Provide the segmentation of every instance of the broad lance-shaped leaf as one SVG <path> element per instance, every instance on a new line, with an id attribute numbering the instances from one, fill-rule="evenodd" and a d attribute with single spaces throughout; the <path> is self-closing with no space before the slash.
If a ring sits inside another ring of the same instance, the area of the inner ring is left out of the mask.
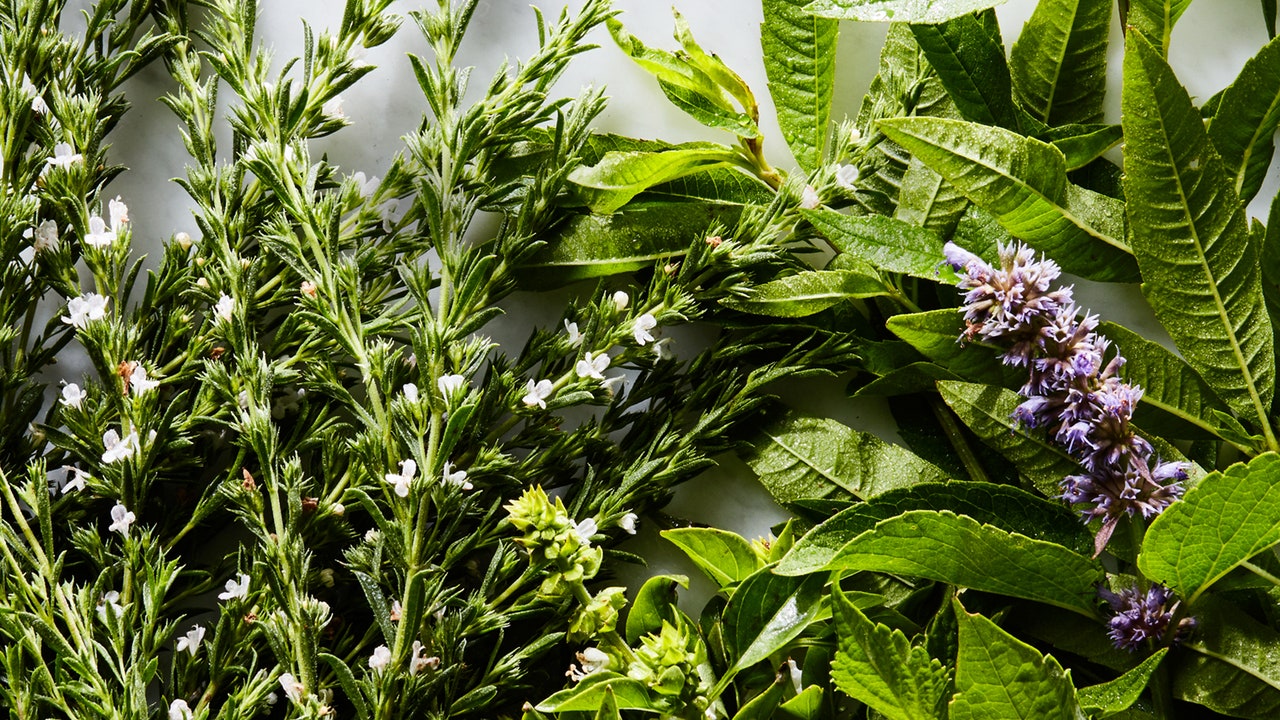
<path id="1" fill-rule="evenodd" d="M 691 528 L 668 529 L 660 534 L 677 546 L 717 584 L 723 587 L 742 581 L 763 567 L 764 562 L 747 540 L 734 533 L 714 528 Z"/>
<path id="2" fill-rule="evenodd" d="M 1085 720 L 1069 676 L 1052 656 L 1045 655 L 1006 632 L 989 619 L 977 614 L 969 614 L 956 598 L 952 600 L 959 629 L 959 648 L 955 685 L 956 693 L 949 706 L 948 720 Z"/>
<path id="3" fill-rule="evenodd" d="M 870 498 L 891 489 L 931 481 L 942 481 L 948 479 L 944 472 L 905 449 L 848 427 L 834 420 L 793 413 L 765 427 L 752 444 L 752 450 L 744 458 L 776 500 L 783 503 L 804 498 L 839 496 L 846 492 L 860 498 Z"/>
<path id="4" fill-rule="evenodd" d="M 1168 652 L 1168 648 L 1160 648 L 1137 665 L 1119 677 L 1107 682 L 1079 689 L 1077 695 L 1081 706 L 1091 717 L 1102 718 L 1117 714 L 1126 710 L 1136 702 L 1147 685 L 1151 676 Z"/>
<path id="5" fill-rule="evenodd" d="M 1184 356 L 1226 403 L 1270 434 L 1269 418 L 1276 373 L 1271 324 L 1266 312 L 1261 286 L 1258 249 L 1252 242 L 1232 181 L 1207 135 L 1201 119 L 1170 67 L 1140 33 L 1129 33 L 1126 47 L 1122 110 L 1126 143 L 1124 184 L 1134 252 L 1142 271 L 1143 287 L 1155 313 Z"/>
<path id="6" fill-rule="evenodd" d="M 1172 588 L 1191 603 L 1216 581 L 1255 555 L 1280 542 L 1280 456 L 1268 452 L 1245 464 L 1235 464 L 1225 470 L 1207 475 L 1178 502 L 1172 505 L 1153 521 L 1148 529 L 1137 564 L 1147 576 Z"/>
<path id="7" fill-rule="evenodd" d="M 570 173 L 569 180 L 576 185 L 593 212 L 608 214 L 623 206 L 635 196 L 651 187 L 704 170 L 732 165 L 737 157 L 734 151 L 726 147 L 708 144 L 697 147 L 688 146 L 659 152 L 608 152 L 593 167 L 580 166 Z"/>
<path id="8" fill-rule="evenodd" d="M 891 316 L 886 324 L 888 329 L 938 365 L 966 381 L 1001 385 L 1007 387 L 1019 387 L 1026 382 L 1026 371 L 1006 365 L 999 359 L 999 352 L 996 348 L 975 342 L 962 344 L 959 340 L 964 330 L 964 316 L 955 309 L 947 308 L 938 310 Z"/>
<path id="9" fill-rule="evenodd" d="M 831 669 L 831 677 L 838 689 L 875 710 L 889 720 L 937 720 L 942 717 L 943 703 L 948 687 L 948 669 L 939 661 L 930 657 L 924 647 L 912 644 L 902 631 L 870 621 L 834 584 L 832 598 L 839 648 Z"/>
<path id="10" fill-rule="evenodd" d="M 1129 12 L 1126 22 L 1144 34 L 1153 43 L 1157 43 L 1163 57 L 1168 54 L 1173 27 L 1193 0 L 1129 0 Z"/>
<path id="11" fill-rule="evenodd" d="M 879 127 L 886 135 L 943 176 L 975 204 L 994 215 L 1005 229 L 1056 260 L 1069 272 L 1098 280 L 1127 281 L 1137 279 L 1137 267 L 1123 238 L 1125 234 L 1123 211 L 1118 201 L 1082 189 L 1067 181 L 1065 156 L 1052 145 L 1000 128 L 942 118 L 907 117 L 879 121 Z"/>
<path id="12" fill-rule="evenodd" d="M 1189 652 L 1178 653 L 1172 666 L 1173 694 L 1180 699 L 1199 704 L 1230 717 L 1272 720 L 1280 716 L 1280 640 L 1280 634 L 1215 594 L 1205 595 L 1195 609 L 1198 624 L 1195 633 L 1183 645 Z"/>
<path id="13" fill-rule="evenodd" d="M 967 198 L 942 176 L 917 158 L 911 157 L 900 181 L 897 206 L 893 214 L 894 219 L 949 238 L 970 204 Z M 882 217 L 877 214 L 863 217 Z M 877 147 L 885 144 L 880 142 Z"/>
<path id="14" fill-rule="evenodd" d="M 1280 122 L 1280 39 L 1273 39 L 1246 63 L 1234 82 L 1223 91 L 1221 101 L 1209 127 L 1209 134 L 1229 173 L 1233 176 L 1235 189 L 1242 203 L 1248 203 L 1260 189 L 1270 165 L 1274 150 L 1274 137 Z"/>
<path id="15" fill-rule="evenodd" d="M 824 17 L 869 22 L 889 22 L 934 24 L 944 22 L 961 16 L 991 8 L 1003 4 L 1007 0 L 815 0 L 804 7 L 805 11 Z"/>
<path id="16" fill-rule="evenodd" d="M 1011 51 L 1009 67 L 1012 74 L 1013 89 L 1023 108 L 1036 118 L 1050 126 L 1102 122 L 1106 82 L 1106 50 L 1113 0 L 1040 0 Z"/>
<path id="17" fill-rule="evenodd" d="M 1018 128 L 1018 115 L 1013 103 L 1010 75 L 1002 44 L 990 34 L 982 19 L 970 13 L 935 25 L 920 24 L 912 25 L 913 34 L 961 114 L 967 119 L 988 125 L 997 125 L 1013 129 Z"/>
<path id="18" fill-rule="evenodd" d="M 939 269 L 944 261 L 943 241 L 936 233 L 914 224 L 880 215 L 848 215 L 827 209 L 802 211 L 803 216 L 829 239 L 841 252 L 855 257 L 880 270 L 936 281 L 939 277 Z"/>
<path id="19" fill-rule="evenodd" d="M 803 271 L 802 272 L 754 287 L 744 296 L 727 298 L 721 301 L 726 306 L 743 312 L 774 317 L 802 317 L 814 314 L 846 300 L 891 295 L 891 289 L 878 277 L 848 270 Z"/>
<path id="20" fill-rule="evenodd" d="M 555 713 L 575 711 L 596 711 L 609 701 L 619 709 L 656 710 L 659 706 L 651 696 L 648 687 L 641 682 L 615 672 L 603 671 L 589 675 L 572 687 L 556 693 L 538 704 L 537 711 L 547 713 Z"/>
<path id="21" fill-rule="evenodd" d="M 823 601 L 826 576 L 787 577 L 774 574 L 770 568 L 764 568 L 745 580 L 732 595 L 721 616 L 726 648 L 735 662 L 721 678 L 719 689 L 723 690 L 736 673 L 763 660 L 792 641 L 820 616 L 825 605 Z"/>
<path id="22" fill-rule="evenodd" d="M 851 571 L 864 570 L 909 575 L 979 590 L 1032 600 L 1068 609 L 1093 618 L 1097 614 L 1096 585 L 1103 580 L 1103 570 L 1097 562 L 1057 544 L 1033 540 L 949 511 L 916 510 L 882 521 L 844 546 L 824 569 Z"/>
<path id="23" fill-rule="evenodd" d="M 764 20 L 761 24 L 761 43 L 770 92 L 775 104 L 780 128 L 799 166 L 808 173 L 823 163 L 828 136 L 834 85 L 838 21 L 815 16 L 802 9 L 809 0 L 763 0 L 762 5 Z"/>

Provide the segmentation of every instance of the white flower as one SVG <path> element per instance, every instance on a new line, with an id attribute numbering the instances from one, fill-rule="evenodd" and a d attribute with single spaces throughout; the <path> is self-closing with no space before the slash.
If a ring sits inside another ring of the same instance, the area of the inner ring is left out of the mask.
<path id="1" fill-rule="evenodd" d="M 72 164 L 83 162 L 83 155 L 75 152 L 71 144 L 63 142 L 55 145 L 54 150 L 54 155 L 45 160 L 47 167 L 56 167 L 65 169 L 69 168 Z"/>
<path id="2" fill-rule="evenodd" d="M 84 330 L 89 322 L 104 319 L 109 298 L 95 293 L 89 293 L 84 295 L 70 299 L 67 305 L 68 317 L 62 318 L 62 322 Z"/>
<path id="3" fill-rule="evenodd" d="M 400 208 L 400 203 L 398 199 L 393 198 L 383 203 L 379 206 L 379 212 L 384 232 L 391 232 L 399 218 Z"/>
<path id="4" fill-rule="evenodd" d="M 629 303 L 629 296 L 626 292 L 619 290 L 613 294 L 612 299 L 618 311 L 625 310 Z"/>
<path id="5" fill-rule="evenodd" d="M 248 596 L 250 584 L 250 579 L 249 575 L 242 573 L 237 573 L 237 579 L 228 580 L 224 586 L 226 590 L 218 595 L 218 599 L 223 600 L 242 599 Z"/>
<path id="6" fill-rule="evenodd" d="M 278 695 L 274 692 L 269 692 L 265 699 L 269 706 L 274 706 L 278 701 Z"/>
<path id="7" fill-rule="evenodd" d="M 439 666 L 440 661 L 438 657 L 434 656 L 428 657 L 424 655 L 425 651 L 423 644 L 416 639 L 412 644 L 412 649 L 413 653 L 410 659 L 409 670 L 410 675 L 415 676 L 424 669 L 434 669 Z"/>
<path id="8" fill-rule="evenodd" d="M 250 397 L 247 390 L 241 390 L 237 395 L 237 405 L 242 410 L 248 410 L 250 403 Z"/>
<path id="9" fill-rule="evenodd" d="M 61 397 L 61 404 L 75 408 L 80 408 L 83 400 L 87 395 L 76 383 L 68 383 L 62 388 Z"/>
<path id="10" fill-rule="evenodd" d="M 129 220 L 127 205 L 122 201 L 120 195 L 114 199 L 109 201 L 108 206 L 110 223 L 112 231 L 118 233 Z"/>
<path id="11" fill-rule="evenodd" d="M 324 103 L 322 107 L 322 112 L 326 115 L 339 119 L 344 119 L 346 116 L 343 108 L 344 98 L 340 95 L 336 95 Z"/>
<path id="12" fill-rule="evenodd" d="M 802 676 L 802 672 L 793 659 L 788 658 L 787 663 L 791 682 L 797 695 L 803 691 Z"/>
<path id="13" fill-rule="evenodd" d="M 371 197 L 378 188 L 380 181 L 378 177 L 374 176 L 366 180 L 366 176 L 364 172 L 358 171 L 351 177 L 357 186 L 360 196 L 366 198 Z"/>
<path id="14" fill-rule="evenodd" d="M 22 233 L 24 238 L 33 239 L 32 247 L 37 254 L 54 250 L 59 246 L 59 235 L 56 222 L 52 220 L 44 220 L 34 231 L 29 228 Z"/>
<path id="15" fill-rule="evenodd" d="M 657 326 L 656 318 L 651 313 L 645 313 L 634 320 L 633 327 L 633 336 L 637 343 L 642 346 L 649 342 L 653 342 L 655 337 L 649 332 Z"/>
<path id="16" fill-rule="evenodd" d="M 144 366 L 140 362 L 136 362 L 130 375 L 129 382 L 132 394 L 136 396 L 140 396 L 154 389 L 160 384 L 158 380 L 150 379 Z"/>
<path id="17" fill-rule="evenodd" d="M 84 241 L 90 246 L 100 248 L 110 246 L 116 240 L 116 232 L 107 228 L 106 222 L 100 217 L 96 215 L 90 217 L 88 231 L 84 237 Z"/>
<path id="18" fill-rule="evenodd" d="M 594 356 L 591 352 L 587 352 L 582 360 L 579 360 L 575 366 L 575 370 L 579 378 L 592 378 L 603 381 L 604 380 L 603 371 L 610 366 L 610 357 L 604 352 Z"/>
<path id="19" fill-rule="evenodd" d="M 370 65 L 365 59 L 367 52 L 366 48 L 362 45 L 354 45 L 348 53 L 348 58 L 352 64 L 353 68 L 362 68 Z"/>
<path id="20" fill-rule="evenodd" d="M 65 483 L 60 490 L 63 495 L 72 490 L 82 491 L 86 487 L 85 483 L 86 473 L 79 469 L 71 466 L 63 466 L 67 474 Z"/>
<path id="21" fill-rule="evenodd" d="M 636 524 L 638 520 L 638 516 L 634 513 L 627 513 L 619 520 L 619 527 L 629 534 L 634 535 L 636 534 Z"/>
<path id="22" fill-rule="evenodd" d="M 388 615 L 393 622 L 399 622 L 402 616 L 403 608 L 401 602 L 398 600 L 394 600 Z"/>
<path id="23" fill-rule="evenodd" d="M 97 604 L 97 614 L 101 622 L 106 623 L 108 609 L 117 618 L 121 617 L 124 611 L 123 607 L 119 603 L 120 592 L 112 590 L 104 594 L 102 601 Z"/>
<path id="24" fill-rule="evenodd" d="M 582 336 L 579 330 L 577 323 L 564 320 L 564 324 L 568 337 L 568 342 L 572 347 L 576 347 L 580 345 L 582 341 Z"/>
<path id="25" fill-rule="evenodd" d="M 620 374 L 606 379 L 601 383 L 602 389 L 612 397 L 615 393 L 616 389 L 620 387 L 625 383 L 626 377 Z"/>
<path id="26" fill-rule="evenodd" d="M 582 666 L 582 670 L 583 674 L 590 674 L 597 671 L 607 669 L 611 662 L 610 657 L 598 648 L 594 647 L 589 647 L 578 653 L 577 657 Z"/>
<path id="27" fill-rule="evenodd" d="M 28 75 L 23 73 L 21 89 L 23 93 L 32 98 L 31 107 L 34 112 L 42 115 L 48 112 L 49 107 Z"/>
<path id="28" fill-rule="evenodd" d="M 820 204 L 820 198 L 816 190 L 810 185 L 806 185 L 802 192 L 799 206 L 803 209 L 816 209 Z"/>
<path id="29" fill-rule="evenodd" d="M 837 185 L 846 190 L 851 192 L 855 190 L 855 184 L 859 177 L 859 171 L 857 167 L 852 165 L 845 164 L 839 166 L 835 173 L 835 178 Z"/>
<path id="30" fill-rule="evenodd" d="M 392 660 L 392 654 L 390 649 L 384 645 L 379 645 L 373 652 L 368 661 L 369 666 L 375 673 L 382 673 Z"/>
<path id="31" fill-rule="evenodd" d="M 130 527 L 136 520 L 135 514 L 127 509 L 123 504 L 117 502 L 110 511 L 112 522 L 108 529 L 111 531 L 120 533 L 123 537 L 128 537 Z"/>
<path id="32" fill-rule="evenodd" d="M 530 379 L 527 383 L 525 396 L 522 398 L 522 402 L 527 406 L 531 407 L 535 406 L 546 409 L 546 400 L 552 393 L 554 389 L 553 383 L 549 380 L 545 379 L 539 381 L 535 384 L 534 380 Z"/>
<path id="33" fill-rule="evenodd" d="M 206 629 L 200 625 L 196 625 L 182 637 L 178 638 L 175 651 L 180 652 L 187 651 L 194 657 L 197 653 L 199 647 L 206 633 Z"/>
<path id="34" fill-rule="evenodd" d="M 306 688 L 290 673 L 283 673 L 279 678 L 279 682 L 287 698 L 294 703 L 299 703 Z"/>
<path id="35" fill-rule="evenodd" d="M 220 320 L 226 322 L 230 322 L 233 317 L 234 307 L 235 307 L 233 298 L 223 293 L 220 297 L 214 308 L 215 313 Z"/>
<path id="36" fill-rule="evenodd" d="M 406 400 L 411 403 L 417 403 L 419 400 L 419 390 L 415 383 L 407 383 L 402 387 L 402 391 Z"/>
<path id="37" fill-rule="evenodd" d="M 581 543 L 584 547 L 591 545 L 591 538 L 598 533 L 598 526 L 594 518 L 588 518 L 575 524 L 574 530 Z"/>
<path id="38" fill-rule="evenodd" d="M 122 439 L 114 429 L 108 429 L 103 436 L 104 451 L 101 462 L 109 464 L 131 457 L 139 448 L 139 438 L 136 432 L 132 431 Z"/>
<path id="39" fill-rule="evenodd" d="M 408 497 L 410 484 L 416 475 L 417 469 L 416 462 L 412 459 L 407 459 L 400 462 L 401 471 L 399 474 L 393 473 L 387 473 L 384 477 L 385 481 L 393 485 L 395 494 L 403 498 Z"/>
<path id="40" fill-rule="evenodd" d="M 667 336 L 656 341 L 653 346 L 653 350 L 658 360 L 663 360 L 673 358 L 674 354 L 669 347 L 675 342 Z"/>
<path id="41" fill-rule="evenodd" d="M 454 471 L 452 462 L 445 462 L 443 469 L 443 475 L 442 482 L 447 485 L 455 485 L 465 491 L 473 489 L 472 483 L 467 480 L 468 474 L 465 470 L 460 470 Z"/>
<path id="42" fill-rule="evenodd" d="M 442 375 L 437 381 L 438 387 L 441 393 L 445 398 L 449 398 L 467 383 L 467 378 L 459 374 Z"/>
<path id="43" fill-rule="evenodd" d="M 859 129 L 856 126 L 851 129 L 849 136 L 850 142 L 855 145 L 859 144 L 863 141 L 863 137 Z"/>
<path id="44" fill-rule="evenodd" d="M 174 699 L 169 707 L 168 714 L 169 720 L 192 720 L 193 714 L 187 702 L 181 699 Z"/>

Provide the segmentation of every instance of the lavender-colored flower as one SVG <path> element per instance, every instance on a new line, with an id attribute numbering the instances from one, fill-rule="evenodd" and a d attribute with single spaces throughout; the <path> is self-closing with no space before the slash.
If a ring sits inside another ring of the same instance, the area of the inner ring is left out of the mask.
<path id="1" fill-rule="evenodd" d="M 1159 643 L 1166 640 L 1172 643 L 1180 642 L 1196 627 L 1196 620 L 1191 617 L 1181 618 L 1172 630 L 1172 637 L 1168 636 L 1170 626 L 1181 602 L 1173 601 L 1173 592 L 1162 585 L 1154 584 L 1144 593 L 1135 587 L 1113 592 L 1105 588 L 1098 589 L 1099 596 L 1109 604 L 1114 614 L 1109 623 L 1109 635 L 1118 649 L 1136 650 L 1148 641 Z"/>

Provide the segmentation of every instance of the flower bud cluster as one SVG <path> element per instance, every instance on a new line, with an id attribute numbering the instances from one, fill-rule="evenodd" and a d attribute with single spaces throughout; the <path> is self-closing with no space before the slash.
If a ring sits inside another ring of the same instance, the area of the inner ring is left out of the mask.
<path id="1" fill-rule="evenodd" d="M 592 546 L 591 539 L 599 529 L 593 519 L 576 522 L 570 518 L 560 498 L 552 501 L 539 486 L 525 491 L 523 495 L 507 504 L 510 523 L 523 534 L 515 541 L 526 549 L 534 562 L 545 561 L 551 564 L 551 570 L 544 579 L 540 591 L 545 596 L 559 596 L 570 592 L 569 583 L 578 583 L 595 576 L 599 569 L 603 558 L 603 549 Z"/>
<path id="2" fill-rule="evenodd" d="M 619 612 L 626 604 L 625 587 L 607 587 L 597 593 L 588 604 L 578 609 L 569 626 L 568 636 L 571 641 L 581 642 L 615 630 L 619 617 Z"/>
<path id="3" fill-rule="evenodd" d="M 693 647 L 695 640 L 685 631 L 664 620 L 661 630 L 641 638 L 639 647 L 635 650 L 635 659 L 628 664 L 627 673 L 628 677 L 643 683 L 661 695 L 680 700 L 677 706 L 705 708 L 708 704 L 707 694 L 711 691 L 711 684 L 697 673 L 698 656 Z"/>
<path id="4" fill-rule="evenodd" d="M 1146 519 L 1158 514 L 1180 496 L 1187 469 L 1181 462 L 1162 462 L 1154 457 L 1151 444 L 1135 433 L 1129 422 L 1143 391 L 1116 376 L 1125 359 L 1113 352 L 1108 360 L 1110 341 L 1096 333 L 1097 315 L 1081 315 L 1069 287 L 1051 289 L 1061 272 L 1057 264 L 1046 258 L 1036 261 L 1032 250 L 1020 244 L 1000 247 L 998 268 L 950 242 L 945 247 L 946 262 L 960 275 L 959 287 L 964 291 L 966 329 L 961 340 L 976 338 L 1005 348 L 1002 358 L 1004 364 L 1026 368 L 1030 377 L 1020 392 L 1026 399 L 1016 410 L 1013 417 L 1030 427 L 1044 427 L 1051 438 L 1079 460 L 1086 472 L 1064 478 L 1062 499 L 1083 506 L 1083 519 L 1103 522 L 1097 537 L 1097 550 L 1104 548 L 1120 517 L 1140 514 Z"/>
<path id="5" fill-rule="evenodd" d="M 1137 588 L 1126 588 L 1117 593 L 1106 589 L 1100 589 L 1099 594 L 1110 606 L 1115 614 L 1109 622 L 1109 635 L 1116 646 L 1121 649 L 1135 650 L 1149 641 L 1157 643 L 1166 640 L 1176 643 L 1185 638 L 1196 627 L 1196 620 L 1191 617 L 1181 618 L 1173 629 L 1173 637 L 1166 638 L 1180 603 L 1173 600 L 1173 593 L 1163 585 L 1155 584 L 1143 592 Z"/>

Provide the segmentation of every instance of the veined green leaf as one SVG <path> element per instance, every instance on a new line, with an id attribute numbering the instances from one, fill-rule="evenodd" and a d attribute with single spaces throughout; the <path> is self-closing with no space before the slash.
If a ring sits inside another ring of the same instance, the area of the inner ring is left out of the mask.
<path id="1" fill-rule="evenodd" d="M 1280 455 L 1265 453 L 1245 464 L 1238 463 L 1221 472 L 1210 473 L 1153 521 L 1148 529 L 1137 564 L 1147 576 L 1168 586 L 1192 603 L 1216 581 L 1255 555 L 1280 542 Z"/>
<path id="2" fill-rule="evenodd" d="M 560 691 L 538 704 L 537 711 L 544 712 L 596 711 L 607 702 L 613 702 L 618 709 L 655 710 L 659 709 L 645 684 L 615 672 L 603 671 L 589 675 L 572 687 Z"/>
<path id="3" fill-rule="evenodd" d="M 736 158 L 735 152 L 726 147 L 688 147 L 658 152 L 609 152 L 593 167 L 580 166 L 571 172 L 568 179 L 579 187 L 592 211 L 603 214 L 611 213 L 624 205 L 636 195 L 651 187 L 707 169 L 732 165 Z"/>
<path id="4" fill-rule="evenodd" d="M 768 186 L 756 178 L 733 168 L 714 167 L 649 188 L 641 199 L 652 196 L 654 200 L 691 199 L 730 204 L 767 204 L 773 198 L 773 192 Z M 656 140 L 644 140 L 606 133 L 591 134 L 582 155 L 583 165 L 594 165 L 609 152 L 655 152 L 677 149 L 717 147 L 712 143 L 703 142 L 672 144 Z M 540 144 L 549 147 L 549 135 Z"/>
<path id="5" fill-rule="evenodd" d="M 796 638 L 818 617 L 824 606 L 823 593 L 826 583 L 826 576 L 789 577 L 773 574 L 770 568 L 764 568 L 745 580 L 731 596 L 722 614 L 722 623 L 726 645 L 734 661 L 730 669 L 720 680 L 720 688 L 725 687 L 734 674 L 763 660 Z"/>
<path id="6" fill-rule="evenodd" d="M 1268 431 L 1276 373 L 1272 329 L 1262 297 L 1258 250 L 1251 240 L 1232 181 L 1208 138 L 1201 119 L 1168 65 L 1139 33 L 1129 33 L 1125 58 L 1123 113 L 1126 143 L 1124 187 L 1135 255 L 1142 270 L 1143 286 L 1155 313 L 1184 356 L 1227 404 Z"/>
<path id="7" fill-rule="evenodd" d="M 805 7 L 805 11 L 824 17 L 869 22 L 896 22 L 922 24 L 935 24 L 1003 4 L 1006 0 L 815 0 Z"/>
<path id="8" fill-rule="evenodd" d="M 1112 0 L 1041 0 L 1011 50 L 1010 67 L 1014 91 L 1023 108 L 1036 118 L 1050 126 L 1102 122 L 1106 84 L 1106 48 L 1112 10 Z"/>
<path id="9" fill-rule="evenodd" d="M 677 546 L 701 569 L 722 588 L 742 581 L 763 567 L 764 561 L 753 549 L 750 542 L 734 533 L 714 528 L 691 528 L 668 529 L 660 533 L 663 537 Z"/>
<path id="10" fill-rule="evenodd" d="M 839 648 L 832 666 L 831 676 L 837 688 L 875 710 L 889 720 L 940 720 L 943 716 L 943 704 L 949 685 L 949 670 L 938 660 L 930 658 L 924 647 L 912 645 L 903 632 L 871 621 L 834 585 L 832 598 Z"/>
<path id="11" fill-rule="evenodd" d="M 767 426 L 753 444 L 745 460 L 776 500 L 784 503 L 803 498 L 826 497 L 846 492 L 861 498 L 873 497 L 888 490 L 922 482 L 946 480 L 945 473 L 907 450 L 846 426 L 834 420 L 794 413 Z"/>
<path id="12" fill-rule="evenodd" d="M 935 232 L 942 236 L 950 236 L 969 205 L 968 199 L 943 177 L 917 158 L 911 157 L 900 181 L 897 206 L 893 215 L 894 219 Z"/>
<path id="13" fill-rule="evenodd" d="M 949 720 L 1085 720 L 1069 676 L 1052 656 L 1045 655 L 1009 634 L 985 617 L 965 611 L 957 598 L 952 601 L 959 628 L 959 649 L 954 696 L 949 707 Z"/>
<path id="14" fill-rule="evenodd" d="M 676 609 L 677 587 L 688 587 L 688 577 L 681 575 L 663 575 L 651 576 L 640 588 L 627 614 L 625 636 L 628 642 L 634 644 L 643 636 L 647 634 L 660 632 L 664 621 L 676 623 L 678 610 Z"/>
<path id="15" fill-rule="evenodd" d="M 753 288 L 744 297 L 730 297 L 721 301 L 723 305 L 743 312 L 776 317 L 801 317 L 817 313 L 845 300 L 889 295 L 891 291 L 880 278 L 848 270 L 830 270 L 826 271 L 807 271 L 762 284 Z"/>
<path id="16" fill-rule="evenodd" d="M 911 28 L 919 44 L 960 113 L 967 119 L 988 125 L 997 125 L 1012 129 L 1018 128 L 1018 116 L 1013 103 L 1009 68 L 1005 60 L 1004 48 L 997 38 L 993 38 L 980 18 L 971 13 L 936 24 L 914 24 Z"/>
<path id="17" fill-rule="evenodd" d="M 841 252 L 855 257 L 880 270 L 936 281 L 938 277 L 938 269 L 944 261 L 943 241 L 937 234 L 918 225 L 879 215 L 845 215 L 834 210 L 802 210 L 804 217 L 829 239 Z"/>
<path id="18" fill-rule="evenodd" d="M 1068 171 L 1074 171 L 1086 166 L 1098 159 L 1107 151 L 1121 142 L 1123 138 L 1123 128 L 1119 125 L 1071 125 L 1053 129 L 1042 137 L 1050 142 L 1063 153 Z"/>
<path id="19" fill-rule="evenodd" d="M 926 312 L 896 315 L 889 318 L 886 325 L 889 330 L 941 367 L 967 381 L 985 383 L 1007 387 L 1018 387 L 1026 382 L 1025 370 L 1005 365 L 999 358 L 999 352 L 993 347 L 976 342 L 961 343 L 960 338 L 964 330 L 964 316 L 955 309 L 945 308 Z"/>
<path id="20" fill-rule="evenodd" d="M 1049 144 L 1000 128 L 941 118 L 912 118 L 883 119 L 878 125 L 886 135 L 945 177 L 975 204 L 994 215 L 1006 230 L 1054 258 L 1069 272 L 1100 280 L 1125 281 L 1137 278 L 1137 267 L 1123 238 L 1125 233 L 1122 206 L 1117 202 L 1073 185 L 1067 181 L 1065 158 L 1059 150 Z"/>
<path id="21" fill-rule="evenodd" d="M 1179 654 L 1172 673 L 1174 695 L 1180 699 L 1196 703 L 1227 716 L 1257 720 L 1271 720 L 1280 715 L 1280 659 L 1275 651 L 1280 645 L 1280 634 L 1214 594 L 1205 596 L 1194 610 L 1198 623 L 1195 633 L 1183 646 L 1190 651 Z"/>
<path id="22" fill-rule="evenodd" d="M 836 47 L 839 29 L 837 21 L 812 15 L 802 9 L 809 0 L 764 0 L 762 4 L 764 20 L 761 24 L 761 42 L 766 73 L 781 130 L 797 162 L 804 171 L 811 172 L 823 162 L 828 135 L 835 74 Z"/>
<path id="23" fill-rule="evenodd" d="M 1173 27 L 1190 4 L 1192 0 L 1130 0 L 1128 17 L 1125 22 L 1138 30 L 1159 48 L 1162 56 L 1167 56 L 1170 44 Z"/>
<path id="24" fill-rule="evenodd" d="M 823 701 L 824 691 L 822 686 L 810 685 L 794 697 L 782 704 L 779 709 L 780 711 L 779 720 L 819 720 L 825 717 L 826 706 Z"/>
<path id="25" fill-rule="evenodd" d="M 1152 674 L 1168 652 L 1168 648 L 1160 648 L 1134 667 L 1119 677 L 1108 682 L 1079 689 L 1077 695 L 1082 708 L 1093 718 L 1102 718 L 1117 714 L 1126 710 L 1136 702 L 1149 681 Z"/>
<path id="26" fill-rule="evenodd" d="M 1274 137 L 1280 122 L 1280 40 L 1273 39 L 1245 64 L 1235 81 L 1223 91 L 1221 101 L 1209 127 L 1209 136 L 1222 159 L 1226 169 L 1234 178 L 1234 187 L 1242 203 L 1247 204 L 1258 192 L 1269 169 L 1274 151 Z"/>

